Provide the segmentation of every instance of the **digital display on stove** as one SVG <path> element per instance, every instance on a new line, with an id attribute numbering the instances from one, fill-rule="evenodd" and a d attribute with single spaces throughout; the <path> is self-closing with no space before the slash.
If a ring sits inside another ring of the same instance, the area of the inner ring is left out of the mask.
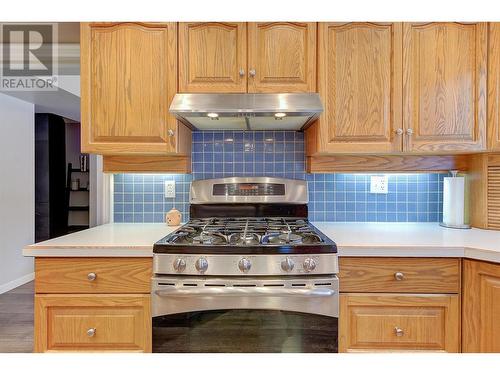
<path id="1" fill-rule="evenodd" d="M 216 196 L 281 196 L 285 195 L 285 184 L 269 183 L 229 183 L 225 184 L 213 184 L 213 195 Z"/>

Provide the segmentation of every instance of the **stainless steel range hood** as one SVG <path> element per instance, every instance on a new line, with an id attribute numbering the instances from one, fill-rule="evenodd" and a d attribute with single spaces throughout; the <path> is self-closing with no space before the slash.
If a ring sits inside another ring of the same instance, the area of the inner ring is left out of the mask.
<path id="1" fill-rule="evenodd" d="M 170 106 L 170 112 L 186 125 L 198 130 L 303 130 L 315 120 L 324 111 L 318 93 L 287 93 L 265 94 L 196 94 L 176 94 Z"/>

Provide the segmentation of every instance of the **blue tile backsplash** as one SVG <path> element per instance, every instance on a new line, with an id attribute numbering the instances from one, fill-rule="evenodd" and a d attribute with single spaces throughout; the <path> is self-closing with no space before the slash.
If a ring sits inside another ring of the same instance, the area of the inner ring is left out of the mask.
<path id="1" fill-rule="evenodd" d="M 443 178 L 447 174 L 389 174 L 388 194 L 370 194 L 370 174 L 347 174 L 333 173 L 307 174 L 305 170 L 304 133 L 289 131 L 241 132 L 226 131 L 222 132 L 194 132 L 192 148 L 192 174 L 114 174 L 114 222 L 164 222 L 165 213 L 174 206 L 182 212 L 184 222 L 189 218 L 189 186 L 193 179 L 215 178 L 233 176 L 273 176 L 308 180 L 309 191 L 309 219 L 313 221 L 365 221 L 388 222 L 437 222 L 442 220 L 442 204 Z M 166 180 L 176 180 L 176 198 L 164 198 L 164 184 Z"/>

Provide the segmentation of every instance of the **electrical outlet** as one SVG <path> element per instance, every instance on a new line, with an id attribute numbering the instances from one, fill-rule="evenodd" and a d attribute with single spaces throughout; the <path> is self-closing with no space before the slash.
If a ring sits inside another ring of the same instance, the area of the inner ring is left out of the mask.
<path id="1" fill-rule="evenodd" d="M 168 180 L 170 181 L 165 181 L 164 194 L 165 198 L 175 198 L 176 193 L 175 192 L 175 181 L 173 180 Z"/>
<path id="2" fill-rule="evenodd" d="M 388 176 L 386 175 L 379 175 L 375 176 L 371 176 L 370 185 L 370 193 L 379 194 L 388 194 Z"/>

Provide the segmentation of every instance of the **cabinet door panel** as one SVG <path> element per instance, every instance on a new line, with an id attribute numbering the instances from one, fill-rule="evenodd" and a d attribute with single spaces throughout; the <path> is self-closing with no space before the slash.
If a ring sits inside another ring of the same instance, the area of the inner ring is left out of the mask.
<path id="1" fill-rule="evenodd" d="M 402 151 L 402 136 L 396 134 L 396 129 L 402 128 L 401 107 L 401 48 L 402 36 L 400 23 L 379 24 L 371 23 L 319 23 L 319 54 L 318 87 L 325 109 L 319 121 L 317 140 L 320 152 L 332 153 L 337 152 L 349 152 L 364 153 Z"/>
<path id="2" fill-rule="evenodd" d="M 406 135 L 406 150 L 418 152 L 461 151 L 481 150 L 485 149 L 486 131 L 486 67 L 487 27 L 486 23 L 463 24 L 459 23 L 429 23 L 425 24 L 405 23 L 403 40 L 404 60 L 403 74 L 404 110 L 404 121 L 406 130 L 410 129 L 414 133 Z"/>
<path id="3" fill-rule="evenodd" d="M 175 135 L 177 131 L 177 121 L 168 112 L 168 106 L 177 90 L 177 27 L 175 23 L 152 24 L 148 23 L 120 23 L 116 24 L 98 23 L 81 23 L 81 44 L 82 120 L 82 151 L 103 154 L 135 154 L 176 152 L 177 142 Z"/>
<path id="4" fill-rule="evenodd" d="M 35 352 L 84 351 L 116 351 L 151 352 L 151 324 L 150 295 L 140 294 L 121 295 L 103 294 L 86 295 L 74 294 L 35 294 Z"/>
<path id="5" fill-rule="evenodd" d="M 466 260 L 462 263 L 464 268 L 463 295 L 462 346 L 464 352 L 489 352 L 500 353 L 500 265 L 478 261 Z"/>
<path id="6" fill-rule="evenodd" d="M 273 22 L 275 23 L 248 23 L 248 63 L 249 75 L 248 91 L 256 93 L 261 92 L 316 92 L 316 23 Z M 250 75 L 251 70 L 255 70 L 255 76 Z"/>
<path id="7" fill-rule="evenodd" d="M 227 92 L 239 93 L 247 91 L 246 58 L 247 58 L 246 23 L 228 23 L 209 22 L 205 23 L 179 23 L 179 92 Z"/>
<path id="8" fill-rule="evenodd" d="M 400 294 L 343 294 L 340 301 L 339 352 L 412 351 L 434 351 L 459 352 L 460 346 L 460 324 L 459 299 L 458 295 L 422 295 Z"/>

